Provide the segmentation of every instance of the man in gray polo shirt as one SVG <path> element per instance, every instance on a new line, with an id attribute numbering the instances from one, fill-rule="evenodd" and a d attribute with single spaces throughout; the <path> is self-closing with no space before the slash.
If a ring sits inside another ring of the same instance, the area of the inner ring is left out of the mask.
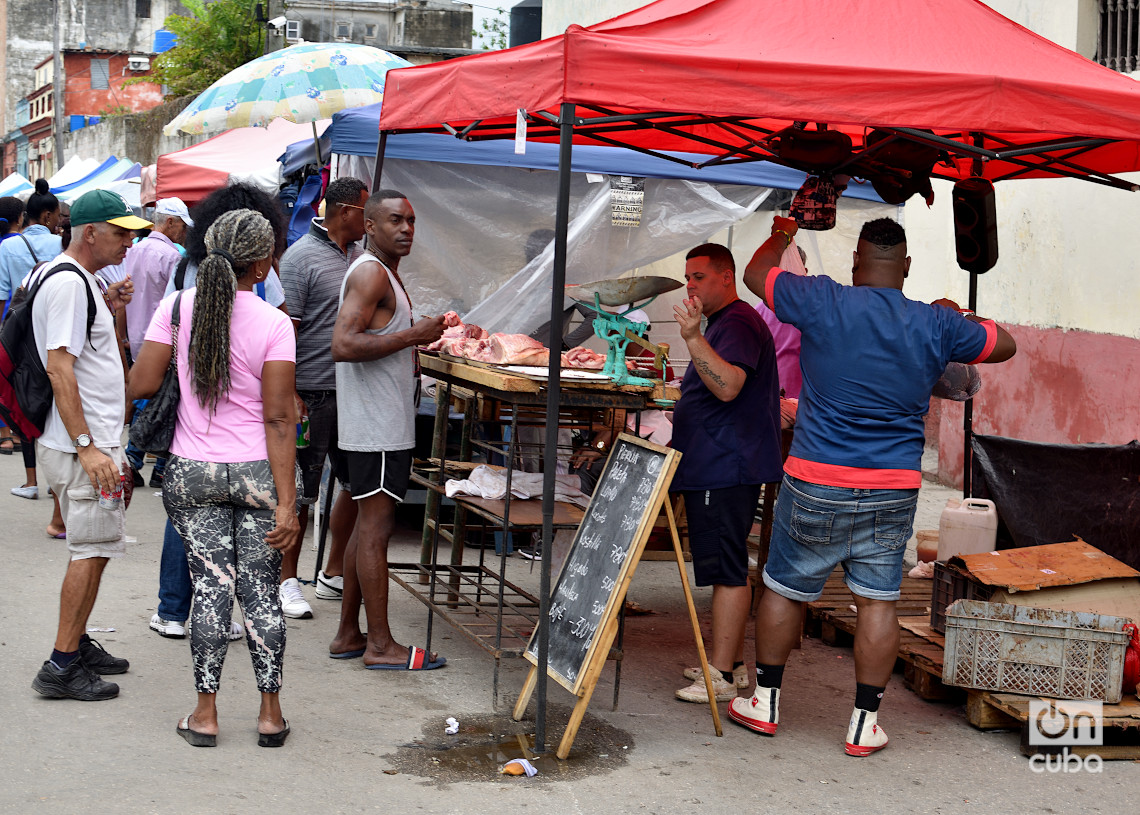
<path id="1" fill-rule="evenodd" d="M 330 183 L 325 195 L 325 218 L 312 221 L 309 231 L 284 253 L 280 263 L 280 274 L 289 312 L 297 334 L 297 358 L 296 385 L 299 399 L 304 403 L 309 420 L 310 446 L 297 449 L 297 457 L 304 485 L 298 500 L 301 535 L 307 526 L 310 505 L 316 501 L 326 455 L 331 459 L 332 476 L 342 481 L 342 489 L 333 507 L 329 529 L 332 537 L 327 566 L 319 572 L 315 596 L 322 599 L 340 600 L 343 590 L 343 553 L 356 519 L 356 506 L 348 493 L 347 475 L 338 446 L 335 366 L 331 353 L 333 329 L 338 314 L 340 289 L 348 267 L 362 254 L 359 242 L 364 235 L 364 206 L 369 196 L 365 183 L 347 176 Z M 297 576 L 297 564 L 301 546 L 286 551 L 281 570 L 281 601 L 286 617 L 309 618 L 313 614 L 301 591 Z"/>

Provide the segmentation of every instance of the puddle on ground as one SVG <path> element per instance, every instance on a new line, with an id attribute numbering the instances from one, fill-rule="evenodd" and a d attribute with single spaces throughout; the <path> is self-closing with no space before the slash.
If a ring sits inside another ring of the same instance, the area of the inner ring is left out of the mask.
<path id="1" fill-rule="evenodd" d="M 425 777 L 438 785 L 462 781 L 490 781 L 504 783 L 539 783 L 557 780 L 571 780 L 609 772 L 626 764 L 634 745 L 631 735 L 587 713 L 578 731 L 569 757 L 563 761 L 554 756 L 572 709 L 566 706 L 549 705 L 547 716 L 547 751 L 541 754 L 534 753 L 535 722 L 532 715 L 519 722 L 512 721 L 508 712 L 486 715 L 455 715 L 460 724 L 458 734 L 445 735 L 446 716 L 434 717 L 424 724 L 422 737 L 398 747 L 396 752 L 385 756 L 395 772 Z M 504 775 L 499 772 L 506 762 L 520 758 L 528 759 L 539 772 L 533 777 Z"/>

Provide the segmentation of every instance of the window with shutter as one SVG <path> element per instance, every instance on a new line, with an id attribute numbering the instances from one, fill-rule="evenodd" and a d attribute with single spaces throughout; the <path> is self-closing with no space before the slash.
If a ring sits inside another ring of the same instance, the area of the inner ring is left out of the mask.
<path id="1" fill-rule="evenodd" d="M 90 86 L 92 90 L 106 90 L 110 88 L 109 73 L 109 60 L 105 59 L 92 59 L 90 62 Z"/>

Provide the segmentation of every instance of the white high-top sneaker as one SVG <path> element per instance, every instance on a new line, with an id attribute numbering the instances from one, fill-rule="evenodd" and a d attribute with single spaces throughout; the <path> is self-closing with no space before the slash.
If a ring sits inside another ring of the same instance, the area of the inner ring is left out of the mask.
<path id="1" fill-rule="evenodd" d="M 845 752 L 849 755 L 860 757 L 865 757 L 887 746 L 888 738 L 886 734 L 877 723 L 877 713 L 861 709 L 855 708 L 851 717 L 845 743 Z"/>
<path id="2" fill-rule="evenodd" d="M 780 689 L 757 686 L 751 698 L 739 697 L 731 701 L 728 707 L 728 716 L 734 722 L 767 736 L 774 736 L 777 729 L 779 716 L 778 712 Z"/>

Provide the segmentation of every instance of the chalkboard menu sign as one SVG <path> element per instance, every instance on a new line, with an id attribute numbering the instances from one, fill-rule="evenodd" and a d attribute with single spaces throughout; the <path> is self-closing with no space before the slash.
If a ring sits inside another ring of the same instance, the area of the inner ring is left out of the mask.
<path id="1" fill-rule="evenodd" d="M 549 617 L 539 624 L 549 624 L 548 674 L 578 696 L 587 673 L 586 669 L 595 658 L 605 661 L 606 653 L 595 654 L 607 625 L 615 618 L 667 491 L 681 454 L 624 433 L 618 437 L 551 593 Z M 526 649 L 525 657 L 537 666 L 538 630 L 537 626 Z"/>

